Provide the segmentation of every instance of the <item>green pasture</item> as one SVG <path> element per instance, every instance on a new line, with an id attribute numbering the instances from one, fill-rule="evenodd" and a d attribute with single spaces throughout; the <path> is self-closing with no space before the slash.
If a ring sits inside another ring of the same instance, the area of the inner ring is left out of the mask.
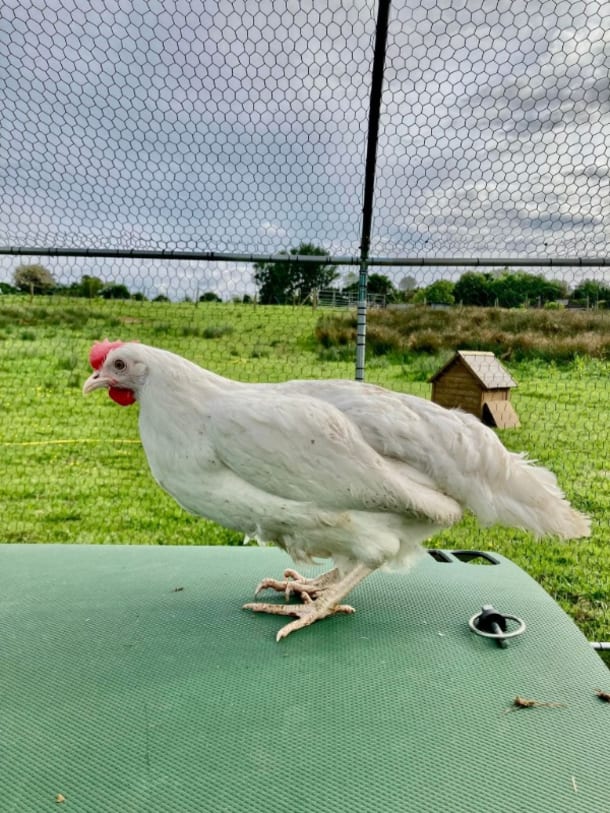
<path id="1" fill-rule="evenodd" d="M 264 381 L 313 377 L 354 377 L 350 345 L 333 354 L 315 338 L 320 312 L 305 308 L 214 303 L 162 303 L 3 296 L 0 302 L 0 447 L 3 461 L 0 494 L 2 517 L 1 542 L 128 544 L 240 544 L 242 538 L 209 522 L 189 516 L 154 484 L 138 439 L 137 406 L 122 409 L 101 392 L 83 398 L 81 385 L 89 373 L 87 354 L 95 339 L 136 339 L 175 351 L 221 374 L 243 380 Z M 608 361 L 581 354 L 569 362 L 558 363 L 533 357 L 507 365 L 519 384 L 512 397 L 523 426 L 500 434 L 509 448 L 523 451 L 554 470 L 571 501 L 594 518 L 592 539 L 582 542 L 536 541 L 523 532 L 498 528 L 482 530 L 470 518 L 433 540 L 433 546 L 498 550 L 524 568 L 557 599 L 591 640 L 610 640 L 608 597 L 610 590 L 610 425 Z M 447 348 L 433 354 L 411 353 L 400 356 L 373 355 L 367 368 L 367 380 L 429 398 L 427 378 L 447 356 Z M 439 312 L 436 330 L 442 333 L 445 317 Z"/>

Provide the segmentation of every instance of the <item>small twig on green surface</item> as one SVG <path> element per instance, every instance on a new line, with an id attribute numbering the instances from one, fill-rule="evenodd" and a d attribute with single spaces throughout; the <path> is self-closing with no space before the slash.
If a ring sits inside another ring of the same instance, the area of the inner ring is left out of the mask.
<path id="1" fill-rule="evenodd" d="M 504 710 L 508 712 L 526 708 L 541 707 L 565 707 L 565 704 L 554 702 L 546 702 L 523 698 L 517 694 L 513 701 L 513 705 Z"/>

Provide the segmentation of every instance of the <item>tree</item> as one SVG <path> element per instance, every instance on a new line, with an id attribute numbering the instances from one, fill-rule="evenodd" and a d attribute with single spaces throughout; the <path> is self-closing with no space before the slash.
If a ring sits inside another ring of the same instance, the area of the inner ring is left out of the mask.
<path id="1" fill-rule="evenodd" d="M 259 303 L 267 304 L 303 303 L 320 288 L 328 286 L 337 277 L 336 266 L 328 263 L 327 259 L 329 255 L 327 251 L 308 243 L 302 243 L 296 248 L 290 249 L 289 253 L 281 252 L 280 256 L 318 256 L 325 259 L 317 262 L 279 260 L 254 263 L 254 280 L 259 289 Z"/>
<path id="2" fill-rule="evenodd" d="M 400 281 L 398 286 L 401 292 L 405 294 L 410 294 L 416 290 L 417 286 L 417 280 L 414 276 L 410 275 L 405 275 Z"/>
<path id="3" fill-rule="evenodd" d="M 460 303 L 467 306 L 490 306 L 494 304 L 494 295 L 492 289 L 493 276 L 489 273 L 485 273 L 469 271 L 462 274 L 455 286 L 453 293 L 456 302 Z"/>
<path id="4" fill-rule="evenodd" d="M 397 291 L 391 280 L 385 275 L 374 273 L 367 276 L 367 294 L 384 296 L 388 299 L 394 299 L 397 295 Z M 343 288 L 343 293 L 357 294 L 359 287 L 359 281 L 355 281 Z"/>
<path id="5" fill-rule="evenodd" d="M 367 283 L 367 293 L 372 294 L 381 295 L 389 299 L 394 299 L 397 294 L 397 290 L 391 280 L 385 275 L 377 273 L 373 273 L 368 276 Z"/>
<path id="6" fill-rule="evenodd" d="M 110 283 L 101 288 L 101 296 L 105 299 L 121 300 L 130 299 L 131 295 L 127 287 L 123 284 L 114 283 Z"/>
<path id="7" fill-rule="evenodd" d="M 518 307 L 529 304 L 542 305 L 548 301 L 554 301 L 565 296 L 565 285 L 560 282 L 548 280 L 541 275 L 533 275 L 519 270 L 512 272 L 507 269 L 492 280 L 491 287 L 494 297 L 499 306 L 507 308 Z"/>
<path id="8" fill-rule="evenodd" d="M 60 285 L 56 286 L 56 293 L 73 297 L 83 297 L 91 299 L 98 297 L 104 285 L 102 280 L 96 277 L 87 275 L 83 275 L 80 282 L 73 282 L 68 285 Z"/>
<path id="9" fill-rule="evenodd" d="M 82 296 L 92 299 L 99 296 L 104 286 L 104 284 L 102 280 L 96 277 L 88 275 L 83 275 L 81 279 L 81 284 Z"/>
<path id="10" fill-rule="evenodd" d="M 399 297 L 405 302 L 410 302 L 415 295 L 417 288 L 417 279 L 412 275 L 406 275 L 399 281 L 398 286 L 400 292 Z"/>
<path id="11" fill-rule="evenodd" d="M 448 280 L 441 279 L 434 282 L 425 288 L 419 290 L 415 295 L 413 299 L 414 302 L 424 302 L 428 304 L 451 305 L 455 302 L 454 292 L 455 284 Z"/>
<path id="12" fill-rule="evenodd" d="M 610 304 L 610 286 L 604 284 L 596 280 L 585 280 L 576 287 L 571 298 L 583 306 L 587 305 L 590 307 L 608 307 Z"/>
<path id="13" fill-rule="evenodd" d="M 464 305 L 489 306 L 496 304 L 505 308 L 518 307 L 528 304 L 539 305 L 565 298 L 567 291 L 565 284 L 561 281 L 547 279 L 543 276 L 530 274 L 520 270 L 512 271 L 505 267 L 499 274 L 494 275 L 488 272 L 465 272 L 455 285 L 454 294 L 456 300 Z"/>
<path id="14" fill-rule="evenodd" d="M 21 265 L 17 267 L 14 273 L 14 282 L 16 287 L 21 291 L 28 292 L 32 295 L 48 292 L 55 287 L 56 283 L 52 275 L 43 265 L 36 264 L 30 265 Z"/>
<path id="15" fill-rule="evenodd" d="M 18 289 L 8 283 L 0 282 L 0 294 L 14 294 L 18 292 Z"/>
<path id="16" fill-rule="evenodd" d="M 213 292 L 209 291 L 202 294 L 199 298 L 198 302 L 222 302 L 222 298 Z"/>

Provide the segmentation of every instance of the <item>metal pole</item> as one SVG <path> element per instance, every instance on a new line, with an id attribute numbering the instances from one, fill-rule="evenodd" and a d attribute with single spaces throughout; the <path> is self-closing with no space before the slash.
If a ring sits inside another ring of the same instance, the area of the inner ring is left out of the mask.
<path id="1" fill-rule="evenodd" d="M 381 105 L 390 0 L 379 0 L 372 71 L 365 171 L 362 228 L 360 250 L 360 266 L 358 292 L 356 355 L 355 379 L 359 381 L 364 380 L 365 364 L 367 303 L 368 259 L 369 254 L 375 183 L 376 163 L 380 110 Z"/>
<path id="2" fill-rule="evenodd" d="M 314 255 L 250 254 L 208 251 L 124 249 L 28 246 L 0 246 L 0 256 L 95 258 L 220 262 L 237 262 L 244 263 L 267 262 L 303 263 L 320 264 L 320 257 Z M 449 268 L 466 267 L 532 267 L 539 268 L 554 267 L 593 268 L 610 266 L 610 256 L 588 257 L 452 257 L 366 257 L 366 266 L 397 267 L 445 267 Z M 330 255 L 324 258 L 327 264 L 346 266 L 361 266 L 362 256 L 336 256 Z"/>

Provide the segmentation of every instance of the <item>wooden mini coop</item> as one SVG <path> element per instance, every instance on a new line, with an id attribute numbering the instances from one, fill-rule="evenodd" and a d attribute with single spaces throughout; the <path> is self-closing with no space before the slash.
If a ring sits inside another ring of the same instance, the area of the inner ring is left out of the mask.
<path id="1" fill-rule="evenodd" d="M 519 419 L 510 401 L 510 389 L 518 385 L 492 352 L 474 351 L 458 351 L 453 358 L 430 379 L 432 386 L 432 401 L 448 408 L 459 408 L 476 416 L 486 425 L 501 428 L 514 428 L 519 426 Z"/>

